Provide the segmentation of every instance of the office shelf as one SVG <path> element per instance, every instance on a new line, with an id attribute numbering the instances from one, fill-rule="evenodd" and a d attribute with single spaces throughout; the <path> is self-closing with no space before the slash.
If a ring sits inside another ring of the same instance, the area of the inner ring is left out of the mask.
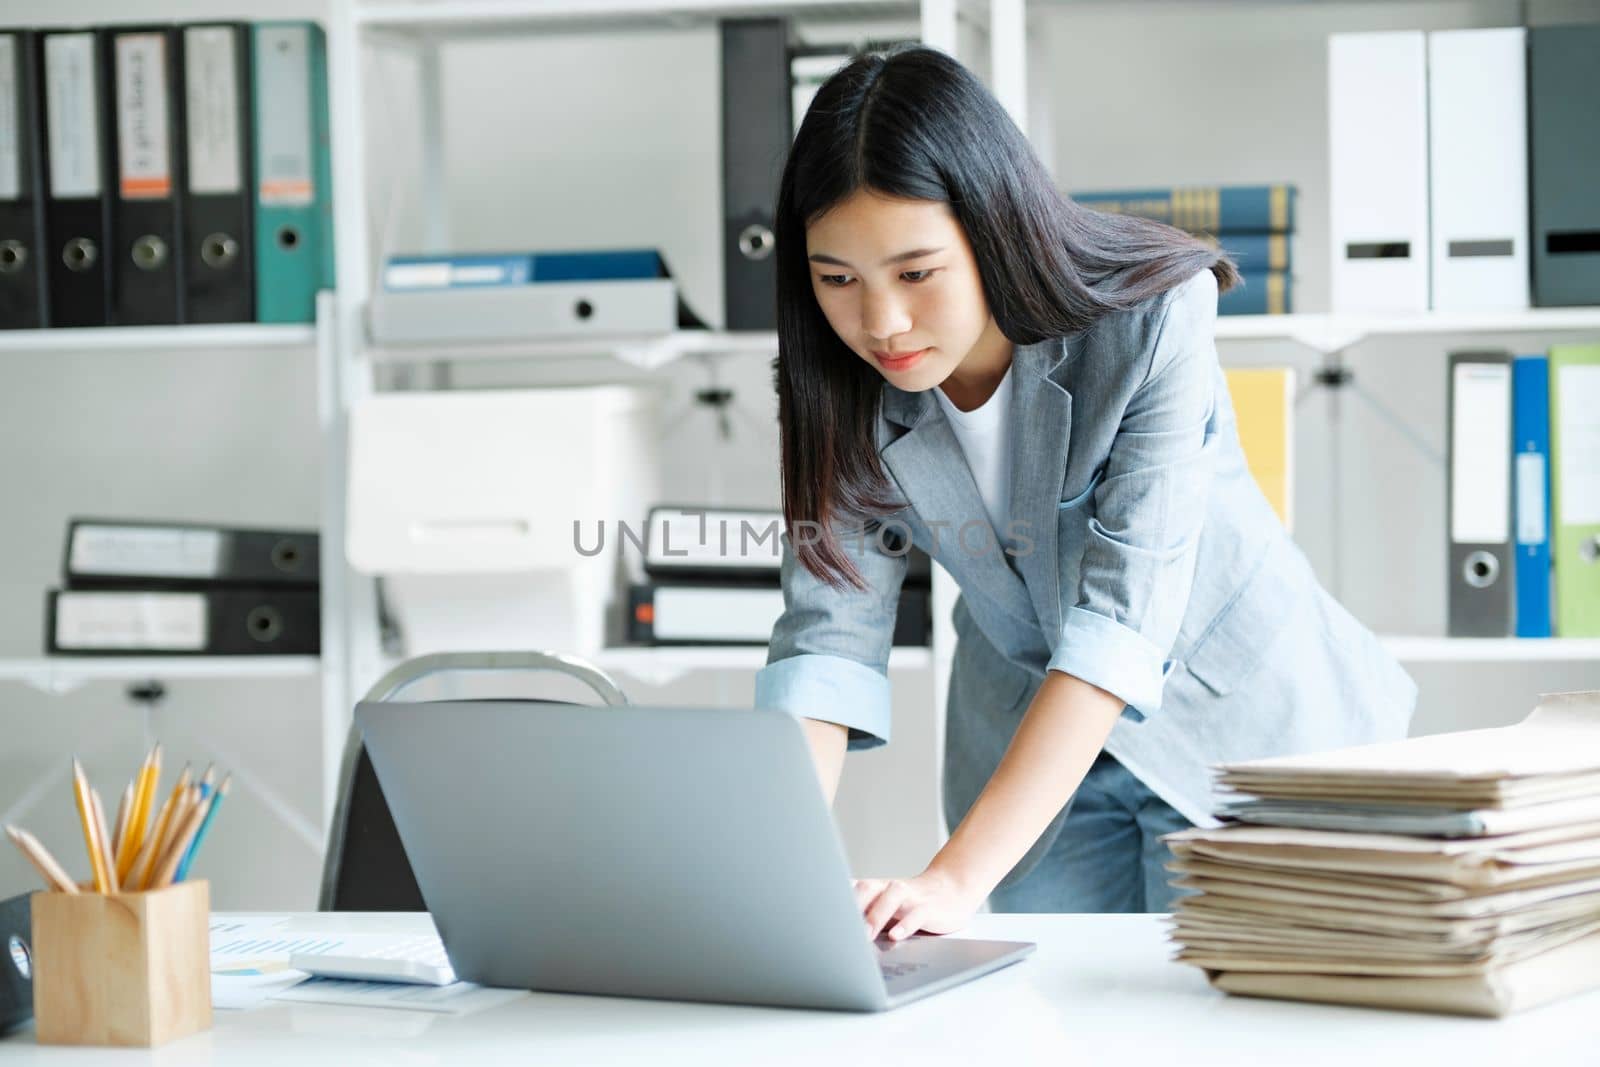
<path id="1" fill-rule="evenodd" d="M 654 370 L 686 356 L 749 354 L 772 356 L 778 351 L 776 332 L 727 332 L 703 330 L 680 330 L 669 333 L 648 335 L 617 335 L 488 342 L 425 343 L 412 345 L 374 344 L 367 351 L 373 362 L 386 364 L 517 360 L 554 363 L 572 359 L 591 360 L 597 356 L 608 356 L 621 363 L 642 370 Z"/>
<path id="2" fill-rule="evenodd" d="M 450 3 L 388 3 L 355 5 L 355 21 L 358 26 L 453 37 L 494 36 L 519 32 L 559 32 L 680 29 L 711 24 L 722 18 L 773 15 L 831 20 L 917 19 L 921 7 L 916 0 L 675 0 L 466 0 Z"/>
<path id="3" fill-rule="evenodd" d="M 1322 353 L 1336 352 L 1374 337 L 1406 335 L 1600 333 L 1600 307 L 1535 309 L 1486 313 L 1430 312 L 1408 315 L 1357 315 L 1321 313 L 1219 316 L 1215 334 L 1219 341 L 1288 340 Z M 373 344 L 367 352 L 375 363 L 423 363 L 480 360 L 554 360 L 608 355 L 625 364 L 645 370 L 654 370 L 686 355 L 776 354 L 778 336 L 773 332 L 733 332 L 682 330 L 664 334 L 625 335 L 485 342 L 426 343 L 413 345 Z"/>
<path id="4" fill-rule="evenodd" d="M 1336 352 L 1375 336 L 1476 334 L 1526 334 L 1584 332 L 1600 333 L 1600 307 L 1578 307 L 1570 308 L 1543 308 L 1496 312 L 1428 312 L 1405 315 L 1314 313 L 1283 315 L 1218 316 L 1216 334 L 1218 340 L 1290 340 L 1322 353 Z"/>
<path id="5" fill-rule="evenodd" d="M 221 325 L 138 326 L 0 331 L 0 353 L 15 352 L 87 351 L 104 349 L 127 350 L 214 350 L 312 346 L 316 340 L 315 326 L 308 324 L 243 324 Z"/>
<path id="6" fill-rule="evenodd" d="M 20 681 L 44 692 L 59 693 L 70 691 L 89 681 L 111 680 L 116 681 L 207 679 L 255 679 L 316 677 L 322 667 L 317 656 L 109 656 L 105 657 L 44 657 L 32 659 L 0 660 L 0 681 Z"/>
<path id="7" fill-rule="evenodd" d="M 606 671 L 624 675 L 652 685 L 666 685 L 693 671 L 745 671 L 753 673 L 765 664 L 768 650 L 765 646 L 685 646 L 681 647 L 611 647 L 587 658 Z M 933 664 L 930 650 L 925 647 L 906 646 L 892 649 L 889 662 L 890 670 L 925 670 Z"/>
<path id="8" fill-rule="evenodd" d="M 1512 638 L 1465 638 L 1388 635 L 1382 638 L 1384 646 L 1402 662 L 1589 662 L 1600 667 L 1600 639 L 1562 638 L 1540 639 Z"/>

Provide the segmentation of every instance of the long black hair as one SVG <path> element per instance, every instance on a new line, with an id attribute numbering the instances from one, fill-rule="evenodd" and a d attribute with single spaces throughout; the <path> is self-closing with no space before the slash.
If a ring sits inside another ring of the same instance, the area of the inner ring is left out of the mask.
<path id="1" fill-rule="evenodd" d="M 798 561 L 829 585 L 863 587 L 863 581 L 832 532 L 834 520 L 867 521 L 903 506 L 890 495 L 873 434 L 884 380 L 835 334 L 815 299 L 807 259 L 805 229 L 830 208 L 862 188 L 891 197 L 949 203 L 973 248 L 986 302 L 1000 332 L 1016 346 L 1081 332 L 1107 312 L 1129 309 L 1209 267 L 1224 291 L 1238 281 L 1237 270 L 1224 254 L 1199 239 L 1160 223 L 1085 209 L 1057 190 L 1029 142 L 984 85 L 952 56 L 922 45 L 859 56 L 829 78 L 815 95 L 787 157 L 775 209 L 778 353 L 775 369 L 779 406 L 784 513 Z M 795 530 L 821 531 L 821 536 L 793 537 Z"/>

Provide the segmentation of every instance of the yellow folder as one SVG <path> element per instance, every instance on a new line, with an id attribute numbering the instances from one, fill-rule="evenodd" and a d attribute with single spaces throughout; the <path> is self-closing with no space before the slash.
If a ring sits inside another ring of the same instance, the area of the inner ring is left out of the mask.
<path id="1" fill-rule="evenodd" d="M 1293 368 L 1235 368 L 1224 371 L 1237 417 L 1238 433 L 1250 472 L 1287 529 L 1292 533 L 1293 503 L 1293 410 L 1295 375 Z"/>

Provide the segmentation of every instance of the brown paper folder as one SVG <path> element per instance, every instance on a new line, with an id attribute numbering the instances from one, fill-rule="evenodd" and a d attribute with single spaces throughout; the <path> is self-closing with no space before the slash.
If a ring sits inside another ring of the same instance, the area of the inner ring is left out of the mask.
<path id="1" fill-rule="evenodd" d="M 1600 795 L 1600 692 L 1547 695 L 1528 717 L 1514 726 L 1425 736 L 1325 752 L 1271 758 L 1226 765 L 1218 775 L 1221 785 L 1261 797 L 1369 800 L 1391 803 L 1498 808 L 1530 803 Z"/>
<path id="2" fill-rule="evenodd" d="M 1385 977 L 1287 972 L 1207 971 L 1212 986 L 1230 993 L 1375 1007 L 1432 1011 L 1479 1016 L 1500 1017 L 1600 987 L 1600 935 L 1593 935 L 1522 961 L 1467 974 L 1444 977 Z"/>

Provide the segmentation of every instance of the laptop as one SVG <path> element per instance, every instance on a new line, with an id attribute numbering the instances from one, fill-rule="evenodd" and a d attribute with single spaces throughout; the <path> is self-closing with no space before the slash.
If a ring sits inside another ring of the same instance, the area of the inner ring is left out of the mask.
<path id="1" fill-rule="evenodd" d="M 480 984 L 547 991 L 820 1009 L 878 1011 L 903 1005 L 1017 962 L 1035 949 L 1034 943 L 914 936 L 898 942 L 868 940 L 847 863 L 799 722 L 787 713 L 720 708 L 564 705 L 520 700 L 360 703 L 354 714 L 421 891 L 457 977 Z"/>

